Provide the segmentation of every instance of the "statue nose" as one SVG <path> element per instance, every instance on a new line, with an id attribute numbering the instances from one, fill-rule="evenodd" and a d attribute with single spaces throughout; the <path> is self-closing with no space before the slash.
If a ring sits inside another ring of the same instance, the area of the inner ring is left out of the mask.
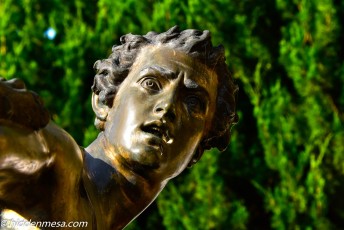
<path id="1" fill-rule="evenodd" d="M 174 122 L 176 118 L 175 104 L 172 100 L 168 101 L 164 100 L 157 103 L 154 109 L 154 113 L 159 116 L 161 116 L 161 118 L 166 118 L 170 120 L 168 121 Z"/>

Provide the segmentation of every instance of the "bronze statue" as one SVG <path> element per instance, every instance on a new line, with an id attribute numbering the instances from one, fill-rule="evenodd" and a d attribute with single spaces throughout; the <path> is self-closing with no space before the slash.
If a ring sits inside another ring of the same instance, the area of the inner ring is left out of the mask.
<path id="1" fill-rule="evenodd" d="M 235 94 L 237 90 L 226 66 L 223 46 L 212 47 L 209 31 L 188 30 L 180 31 L 177 26 L 163 33 L 150 32 L 143 36 L 128 34 L 120 38 L 122 45 L 114 46 L 108 59 L 97 61 L 94 66 L 96 73 L 93 86 L 92 106 L 96 116 L 95 124 L 100 131 L 99 137 L 85 149 L 77 145 L 71 136 L 47 119 L 37 119 L 37 115 L 46 117 L 46 112 L 38 98 L 26 90 L 20 81 L 0 81 L 0 205 L 16 211 L 28 219 L 36 220 L 75 221 L 88 221 L 90 229 L 121 229 L 143 211 L 157 196 L 169 180 L 181 173 L 186 167 L 194 164 L 200 159 L 204 150 L 216 147 L 220 150 L 224 150 L 229 142 L 231 126 L 238 120 L 235 111 Z M 24 120 L 16 115 L 26 101 L 31 102 L 33 116 L 27 115 L 28 119 Z M 13 107 L 13 102 L 18 103 L 18 108 Z"/>

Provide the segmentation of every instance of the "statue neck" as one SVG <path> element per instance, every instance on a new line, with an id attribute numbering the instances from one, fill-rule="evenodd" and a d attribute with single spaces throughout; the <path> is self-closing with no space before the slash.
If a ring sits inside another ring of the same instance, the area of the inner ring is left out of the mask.
<path id="1" fill-rule="evenodd" d="M 98 137 L 84 152 L 84 174 L 83 178 L 86 191 L 94 213 L 94 218 L 99 229 L 121 229 L 144 210 L 156 197 L 165 185 L 165 183 L 153 181 L 139 175 L 116 159 L 110 159 L 105 151 L 112 151 L 111 155 L 115 155 L 113 151 L 108 145 L 102 132 Z"/>

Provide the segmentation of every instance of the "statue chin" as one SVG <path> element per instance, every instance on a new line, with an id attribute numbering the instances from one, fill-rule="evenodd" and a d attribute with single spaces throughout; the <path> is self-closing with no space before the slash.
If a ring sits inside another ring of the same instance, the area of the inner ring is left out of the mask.
<path id="1" fill-rule="evenodd" d="M 123 160 L 128 163 L 133 170 L 154 170 L 159 168 L 160 166 L 160 160 L 159 155 L 161 156 L 160 150 L 157 150 L 156 148 L 149 146 L 145 146 L 142 150 L 136 149 L 130 153 L 123 157 Z"/>

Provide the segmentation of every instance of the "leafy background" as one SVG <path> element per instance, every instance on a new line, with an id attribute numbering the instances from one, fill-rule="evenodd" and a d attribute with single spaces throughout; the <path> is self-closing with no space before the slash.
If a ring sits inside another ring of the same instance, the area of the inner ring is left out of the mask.
<path id="1" fill-rule="evenodd" d="M 344 229 L 344 112 L 344 26 L 344 0 L 241 0 L 216 0 L 212 1 L 192 0 L 128 0 L 124 1 L 104 0 L 75 1 L 47 0 L 0 0 L 0 76 L 9 79 L 15 77 L 23 79 L 28 87 L 41 95 L 50 111 L 55 122 L 71 133 L 80 145 L 87 146 L 98 133 L 93 126 L 94 117 L 90 103 L 90 87 L 94 77 L 93 62 L 108 57 L 112 45 L 119 43 L 120 36 L 127 33 L 144 34 L 151 30 L 162 32 L 175 25 L 179 25 L 182 29 L 193 28 L 212 31 L 213 45 L 223 44 L 226 49 L 227 63 L 240 89 L 238 96 L 238 112 L 241 120 L 233 129 L 233 135 L 228 150 L 221 154 L 214 150 L 206 152 L 200 162 L 170 183 L 157 199 L 139 218 L 129 225 L 127 229 L 259 229 Z M 57 32 L 52 40 L 46 33 L 50 27 Z"/>

